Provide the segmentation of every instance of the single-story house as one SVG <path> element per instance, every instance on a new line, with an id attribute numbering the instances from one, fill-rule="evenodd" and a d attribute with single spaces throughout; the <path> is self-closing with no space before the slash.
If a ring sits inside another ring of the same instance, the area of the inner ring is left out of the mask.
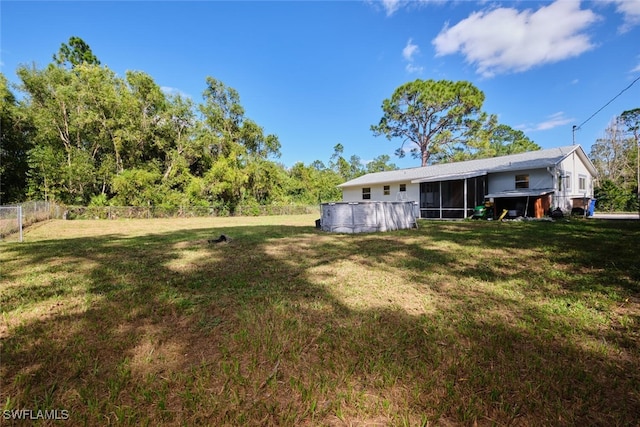
<path id="1" fill-rule="evenodd" d="M 593 197 L 593 186 L 597 173 L 594 166 L 579 144 L 511 155 L 367 174 L 339 185 L 343 194 L 343 201 L 349 202 L 370 201 L 414 201 L 422 218 L 443 219 L 459 219 L 471 217 L 476 206 L 485 205 L 491 206 L 496 217 L 506 209 L 509 217 L 525 216 L 539 218 L 544 216 L 552 209 L 560 208 L 565 214 L 576 208 L 587 209 Z"/>

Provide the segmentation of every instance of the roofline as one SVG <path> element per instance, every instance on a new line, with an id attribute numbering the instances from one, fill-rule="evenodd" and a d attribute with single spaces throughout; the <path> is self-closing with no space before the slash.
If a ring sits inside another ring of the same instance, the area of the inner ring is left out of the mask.
<path id="1" fill-rule="evenodd" d="M 416 183 L 436 180 L 437 176 L 426 178 L 417 178 L 399 177 L 391 175 L 401 171 L 406 172 L 430 168 L 437 165 L 431 165 L 427 166 L 406 168 L 389 171 L 376 172 L 373 174 L 387 174 L 394 176 L 391 179 L 381 179 L 374 182 L 369 182 L 365 184 L 361 183 L 350 183 L 358 178 L 336 185 L 337 188 L 349 188 L 376 185 L 380 185 L 390 183 L 401 183 L 405 182 Z M 569 148 L 569 151 L 556 162 L 549 161 L 546 167 L 556 167 L 570 156 L 576 152 L 594 178 L 598 176 L 597 170 L 580 144 L 575 144 L 570 146 L 555 147 L 558 149 L 564 149 Z M 484 171 L 484 174 L 492 174 L 508 172 L 514 172 L 531 169 L 531 167 L 503 167 L 505 168 L 488 171 Z M 443 174 L 442 177 L 447 178 L 451 178 L 457 174 Z M 479 160 L 483 159 L 472 159 L 463 162 Z M 366 174 L 362 176 L 371 175 L 372 174 Z M 506 156 L 497 156 L 500 157 L 508 157 Z M 516 155 L 524 153 L 516 153 Z M 466 175 L 464 172 L 462 175 Z"/>
<path id="2" fill-rule="evenodd" d="M 594 177 L 598 177 L 598 172 L 595 166 L 587 154 L 584 150 L 580 145 L 576 145 L 576 147 L 580 149 L 578 154 L 581 158 Z M 576 151 L 577 150 L 573 150 L 572 153 Z"/>
<path id="3" fill-rule="evenodd" d="M 383 183 L 397 183 L 395 182 L 403 183 L 412 180 L 409 178 L 405 178 L 401 179 L 398 179 L 386 180 L 375 183 L 373 184 L 375 185 Z M 346 182 L 341 184 L 339 184 L 335 187 L 362 187 L 363 184 L 353 184 L 347 185 L 349 181 Z M 405 169 L 400 169 L 392 171 L 384 171 L 387 172 L 392 172 L 403 171 L 413 169 L 418 169 L 416 168 L 409 168 Z M 380 173 L 382 172 L 377 172 Z M 364 176 L 366 175 L 361 175 Z"/>
<path id="4" fill-rule="evenodd" d="M 466 179 L 475 178 L 481 176 L 487 176 L 489 172 L 480 170 L 478 171 L 455 174 L 437 175 L 425 178 L 419 178 L 411 180 L 411 183 L 422 183 L 442 181 L 448 181 L 462 179 Z"/>
<path id="5" fill-rule="evenodd" d="M 575 144 L 571 150 L 557 162 L 553 165 L 556 167 L 562 162 L 567 159 L 570 155 L 575 153 L 578 155 L 594 177 L 598 177 L 598 173 L 593 163 L 587 154 L 584 150 L 581 145 Z"/>

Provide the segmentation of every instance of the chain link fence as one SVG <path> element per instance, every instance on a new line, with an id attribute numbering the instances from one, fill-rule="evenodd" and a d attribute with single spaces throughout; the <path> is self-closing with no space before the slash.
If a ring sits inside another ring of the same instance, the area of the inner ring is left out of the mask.
<path id="1" fill-rule="evenodd" d="M 124 206 L 63 206 L 53 202 L 37 201 L 31 201 L 14 205 L 0 206 L 0 239 L 13 235 L 22 235 L 23 229 L 37 222 L 53 219 L 71 220 L 76 219 L 105 219 L 109 220 L 128 219 L 210 217 L 241 216 L 294 215 L 301 214 L 320 214 L 320 206 L 312 205 L 267 205 L 238 206 L 232 214 L 226 209 L 210 206 L 187 206 L 172 208 L 153 206 L 146 207 Z"/>
<path id="2" fill-rule="evenodd" d="M 35 201 L 12 205 L 0 206 L 0 239 L 4 240 L 10 236 L 20 240 L 17 236 L 22 236 L 23 229 L 37 222 L 53 219 L 62 219 L 66 220 L 79 219 L 139 219 L 162 218 L 183 218 L 233 216 L 252 216 L 320 214 L 320 207 L 311 205 L 274 205 L 264 206 L 258 205 L 237 207 L 232 215 L 228 210 L 210 206 L 184 206 L 173 208 L 154 206 L 145 207 L 137 206 L 65 206 L 52 202 Z"/>
<path id="3" fill-rule="evenodd" d="M 21 215 L 21 211 L 19 206 L 0 206 L 0 239 L 3 239 L 7 236 L 15 233 L 19 233 L 22 228 Z"/>
<path id="4" fill-rule="evenodd" d="M 0 238 L 3 239 L 10 235 L 16 234 L 21 236 L 22 230 L 32 224 L 42 221 L 61 216 L 63 211 L 62 207 L 54 203 L 42 201 L 31 201 L 19 204 L 0 206 Z"/>
<path id="5" fill-rule="evenodd" d="M 232 214 L 227 210 L 209 206 L 189 206 L 170 208 L 154 206 L 145 207 L 123 206 L 63 206 L 61 215 L 55 217 L 68 220 L 77 219 L 136 219 L 169 218 L 210 217 L 239 216 L 293 215 L 300 214 L 320 214 L 319 206 L 301 205 L 270 205 L 262 206 L 237 207 Z"/>

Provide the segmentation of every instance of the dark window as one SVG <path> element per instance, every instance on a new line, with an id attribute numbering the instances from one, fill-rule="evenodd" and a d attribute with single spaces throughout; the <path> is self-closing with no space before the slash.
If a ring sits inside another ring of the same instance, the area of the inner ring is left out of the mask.
<path id="1" fill-rule="evenodd" d="M 401 192 L 405 192 L 406 190 L 406 184 L 400 184 L 399 187 L 399 191 Z"/>
<path id="2" fill-rule="evenodd" d="M 453 181 L 444 181 L 441 183 L 442 201 L 442 207 L 447 208 L 464 208 L 464 180 L 455 180 Z"/>
<path id="3" fill-rule="evenodd" d="M 484 204 L 484 200 L 486 184 L 486 176 L 480 176 L 482 177 L 471 178 L 467 180 L 467 206 L 470 208 L 480 205 Z"/>
<path id="4" fill-rule="evenodd" d="M 421 192 L 420 201 L 421 199 L 420 208 L 440 208 L 440 185 L 439 181 L 434 183 L 420 183 L 420 194 Z"/>
<path id="5" fill-rule="evenodd" d="M 383 194 L 386 195 L 390 195 L 390 187 L 389 185 L 385 185 L 383 188 Z"/>
<path id="6" fill-rule="evenodd" d="M 529 188 L 529 175 L 516 175 L 515 178 L 515 188 L 518 189 Z"/>
<path id="7" fill-rule="evenodd" d="M 371 188 L 363 188 L 362 191 L 362 198 L 363 200 L 367 200 L 371 199 Z"/>
<path id="8" fill-rule="evenodd" d="M 559 173 L 558 176 L 558 181 L 557 179 L 558 185 L 558 190 L 561 191 L 562 191 L 564 187 L 563 180 L 564 179 L 562 173 Z"/>

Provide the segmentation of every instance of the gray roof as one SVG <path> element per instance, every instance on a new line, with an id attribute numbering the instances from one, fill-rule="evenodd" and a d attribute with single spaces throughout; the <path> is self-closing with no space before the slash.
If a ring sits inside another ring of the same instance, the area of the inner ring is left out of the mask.
<path id="1" fill-rule="evenodd" d="M 580 156 L 592 173 L 596 175 L 595 169 L 583 150 L 579 145 L 568 146 L 527 152 L 518 154 L 482 159 L 473 160 L 389 171 L 379 172 L 367 174 L 341 184 L 337 187 L 347 187 L 399 182 L 423 182 L 439 180 L 458 179 L 465 177 L 481 176 L 490 173 L 535 169 L 555 166 L 575 151 Z"/>

